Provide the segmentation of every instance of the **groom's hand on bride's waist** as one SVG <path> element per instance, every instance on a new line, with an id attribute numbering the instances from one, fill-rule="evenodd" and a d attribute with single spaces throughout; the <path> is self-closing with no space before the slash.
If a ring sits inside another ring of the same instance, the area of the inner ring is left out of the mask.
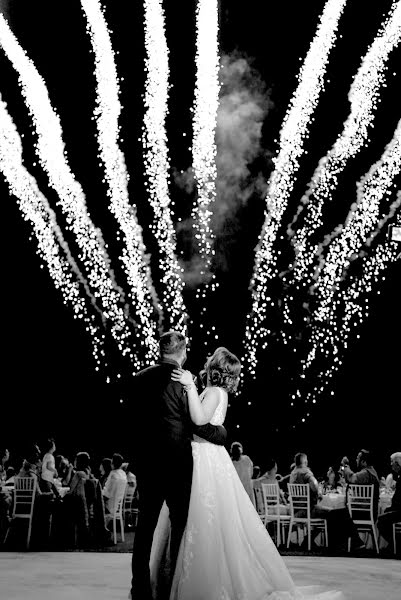
<path id="1" fill-rule="evenodd" d="M 214 425 L 207 423 L 208 424 L 197 426 L 193 425 L 193 433 L 202 438 L 214 444 L 219 445 L 225 445 L 227 438 L 227 432 L 224 426 L 220 425 Z"/>

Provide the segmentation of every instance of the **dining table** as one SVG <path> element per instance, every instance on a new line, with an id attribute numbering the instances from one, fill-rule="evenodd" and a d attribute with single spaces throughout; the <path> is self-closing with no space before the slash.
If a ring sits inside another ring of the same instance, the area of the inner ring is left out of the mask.
<path id="1" fill-rule="evenodd" d="M 318 504 L 318 506 L 334 510 L 338 509 L 342 509 L 346 507 L 346 494 L 342 491 L 340 492 L 330 492 L 323 494 Z M 380 515 L 384 512 L 386 508 L 390 507 L 393 494 L 393 491 L 384 490 L 380 491 L 379 499 L 378 514 Z"/>

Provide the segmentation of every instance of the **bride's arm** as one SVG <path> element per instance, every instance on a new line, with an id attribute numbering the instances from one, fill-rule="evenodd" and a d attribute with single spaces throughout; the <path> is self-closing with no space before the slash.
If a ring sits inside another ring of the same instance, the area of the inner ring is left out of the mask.
<path id="1" fill-rule="evenodd" d="M 218 389 L 211 388 L 210 389 L 201 402 L 199 398 L 195 384 L 193 380 L 192 375 L 189 371 L 185 371 L 181 369 L 175 369 L 172 374 L 172 379 L 181 382 L 184 386 L 187 393 L 190 416 L 195 425 L 203 425 L 209 422 L 214 413 L 219 401 Z"/>

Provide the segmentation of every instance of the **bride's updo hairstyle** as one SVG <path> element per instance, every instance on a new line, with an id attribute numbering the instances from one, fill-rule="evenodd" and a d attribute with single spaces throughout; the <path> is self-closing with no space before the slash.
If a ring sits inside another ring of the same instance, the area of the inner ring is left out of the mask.
<path id="1" fill-rule="evenodd" d="M 241 364 L 238 358 L 224 347 L 220 347 L 215 350 L 213 355 L 209 357 L 205 365 L 205 370 L 209 380 L 210 385 L 220 387 L 224 389 L 229 393 L 233 393 L 237 390 L 241 368 Z"/>

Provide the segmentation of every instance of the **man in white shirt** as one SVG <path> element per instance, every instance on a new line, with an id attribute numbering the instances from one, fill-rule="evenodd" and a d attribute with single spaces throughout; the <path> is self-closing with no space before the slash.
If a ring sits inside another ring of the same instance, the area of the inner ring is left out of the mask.
<path id="1" fill-rule="evenodd" d="M 114 453 L 112 459 L 112 469 L 106 481 L 102 494 L 106 500 L 105 503 L 106 512 L 110 513 L 113 516 L 116 508 L 117 492 L 121 481 L 127 482 L 127 477 L 125 472 L 122 468 L 123 458 L 119 453 Z"/>

